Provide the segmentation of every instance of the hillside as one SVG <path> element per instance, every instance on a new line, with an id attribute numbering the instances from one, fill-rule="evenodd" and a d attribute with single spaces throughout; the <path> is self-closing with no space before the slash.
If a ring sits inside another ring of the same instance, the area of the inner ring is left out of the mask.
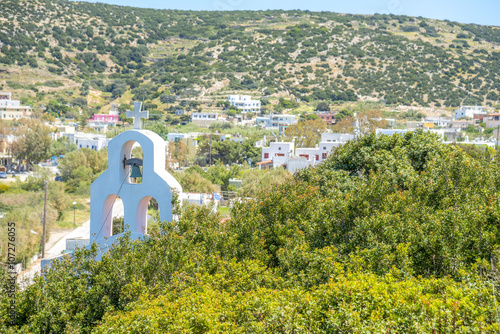
<path id="1" fill-rule="evenodd" d="M 0 90 L 12 91 L 26 103 L 47 105 L 51 100 L 84 108 L 109 108 L 110 104 L 144 98 L 151 107 L 164 108 L 174 101 L 166 97 L 171 94 L 197 98 L 209 104 L 222 99 L 230 92 L 250 93 L 256 96 L 294 97 L 308 103 L 324 100 L 337 101 L 369 100 L 383 101 L 390 105 L 409 105 L 427 107 L 454 107 L 463 104 L 498 104 L 500 89 L 500 28 L 394 15 L 375 15 L 371 16 L 302 11 L 257 11 L 205 12 L 145 9 L 110 5 L 50 0 L 5 0 L 0 3 Z"/>

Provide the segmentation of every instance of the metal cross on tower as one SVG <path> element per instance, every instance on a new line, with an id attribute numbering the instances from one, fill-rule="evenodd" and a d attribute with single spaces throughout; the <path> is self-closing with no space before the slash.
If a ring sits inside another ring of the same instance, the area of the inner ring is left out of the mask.
<path id="1" fill-rule="evenodd" d="M 134 129 L 141 129 L 141 118 L 148 119 L 149 115 L 149 111 L 141 111 L 142 103 L 143 102 L 134 102 L 134 111 L 128 111 L 126 112 L 127 118 L 134 118 Z"/>

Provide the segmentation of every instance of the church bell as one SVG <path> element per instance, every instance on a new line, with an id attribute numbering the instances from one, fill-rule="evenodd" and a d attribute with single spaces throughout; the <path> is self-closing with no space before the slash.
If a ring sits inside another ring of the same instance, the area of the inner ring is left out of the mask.
<path id="1" fill-rule="evenodd" d="M 123 165 L 124 169 L 127 165 L 132 167 L 132 170 L 130 176 L 132 178 L 137 178 L 142 177 L 142 174 L 139 166 L 143 166 L 143 160 L 138 158 L 133 158 L 127 159 L 125 155 L 123 161 Z"/>
<path id="2" fill-rule="evenodd" d="M 137 178 L 142 177 L 142 174 L 140 170 L 139 166 L 133 166 L 132 171 L 130 177 L 133 178 Z"/>

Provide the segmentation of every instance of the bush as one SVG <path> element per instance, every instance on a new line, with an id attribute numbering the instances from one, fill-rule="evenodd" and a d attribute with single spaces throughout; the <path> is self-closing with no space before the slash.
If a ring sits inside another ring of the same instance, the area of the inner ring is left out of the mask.
<path id="1" fill-rule="evenodd" d="M 65 85 L 61 82 L 56 80 L 50 80 L 45 82 L 44 83 L 43 85 L 47 87 L 52 87 L 56 88 L 57 87 L 61 87 Z"/>
<path id="2" fill-rule="evenodd" d="M 3 193 L 9 190 L 10 189 L 9 185 L 2 183 L 0 183 L 0 193 Z"/>

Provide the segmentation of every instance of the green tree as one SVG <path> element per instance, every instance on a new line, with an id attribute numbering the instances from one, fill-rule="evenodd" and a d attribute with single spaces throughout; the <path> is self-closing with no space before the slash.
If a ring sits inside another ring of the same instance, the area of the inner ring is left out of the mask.
<path id="1" fill-rule="evenodd" d="M 56 140 L 51 142 L 52 143 L 50 151 L 50 155 L 53 156 L 58 156 L 63 155 L 69 152 L 76 150 L 77 148 L 76 144 L 72 143 L 69 142 L 69 138 L 65 136 L 62 136 Z"/>
<path id="2" fill-rule="evenodd" d="M 133 123 L 133 119 L 131 118 L 127 118 L 127 116 L 125 112 L 124 112 L 120 114 L 119 115 L 119 119 L 122 123 L 123 126 L 126 123 L 130 124 Z"/>
<path id="3" fill-rule="evenodd" d="M 295 139 L 295 147 L 315 147 L 315 145 L 319 143 L 321 137 L 321 133 L 325 132 L 326 128 L 326 123 L 320 119 L 310 120 L 299 121 L 297 124 L 291 125 L 285 130 L 285 137 L 287 141 L 291 141 Z"/>
<path id="4" fill-rule="evenodd" d="M 184 142 L 180 141 L 171 141 L 168 146 L 169 150 L 169 155 L 172 160 L 180 165 L 184 165 L 183 164 L 186 160 L 189 154 L 189 150 L 187 146 Z"/>
<path id="5" fill-rule="evenodd" d="M 36 120 L 21 120 L 19 125 L 16 130 L 16 134 L 20 137 L 11 145 L 13 155 L 20 160 L 25 160 L 30 164 L 32 164 L 49 158 L 51 145 L 50 130 L 51 129 Z"/>
<path id="6" fill-rule="evenodd" d="M 68 153 L 64 158 L 60 160 L 59 169 L 61 175 L 64 180 L 66 180 L 68 189 L 71 192 L 85 192 L 89 190 L 90 185 L 107 167 L 107 150 L 105 149 L 97 151 L 87 148 L 82 148 L 82 149 Z"/>
<path id="7" fill-rule="evenodd" d="M 242 197 L 253 197 L 257 196 L 260 192 L 268 188 L 278 184 L 283 183 L 286 178 L 291 176 L 291 173 L 284 169 L 280 168 L 278 169 L 264 170 L 254 169 L 250 169 L 243 171 L 241 176 L 242 182 L 242 187 L 238 189 L 238 195 Z"/>
<path id="8" fill-rule="evenodd" d="M 147 122 L 145 128 L 146 129 L 152 131 L 156 133 L 161 137 L 166 140 L 167 139 L 168 131 L 167 127 L 161 122 L 155 121 L 151 122 Z"/>
<path id="9" fill-rule="evenodd" d="M 330 111 L 330 107 L 329 107 L 328 103 L 324 102 L 321 102 L 317 105 L 316 110 L 319 111 Z"/>
<path id="10" fill-rule="evenodd" d="M 352 117 L 354 115 L 353 111 L 345 109 L 342 109 L 334 116 L 337 122 L 339 122 L 346 117 Z"/>

